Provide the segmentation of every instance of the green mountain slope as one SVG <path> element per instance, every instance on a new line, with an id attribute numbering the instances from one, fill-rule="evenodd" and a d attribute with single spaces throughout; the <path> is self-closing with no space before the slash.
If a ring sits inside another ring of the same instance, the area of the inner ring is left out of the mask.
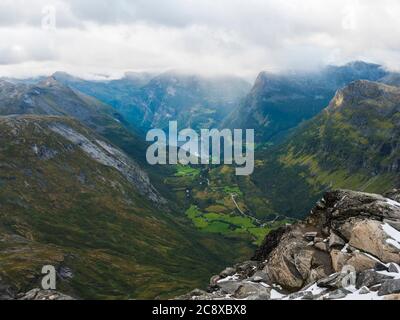
<path id="1" fill-rule="evenodd" d="M 368 80 L 377 81 L 388 74 L 380 65 L 357 61 L 341 66 L 330 66 L 318 71 L 309 73 L 297 73 L 273 74 L 266 72 L 260 73 L 251 91 L 243 101 L 224 121 L 223 127 L 255 129 L 256 138 L 258 143 L 273 143 L 280 142 L 287 136 L 290 131 L 302 122 L 315 116 L 325 107 L 334 96 L 336 90 L 356 80 Z"/>
<path id="2" fill-rule="evenodd" d="M 15 83 L 8 81 L 0 80 L 0 115 L 23 114 L 53 115 L 73 117 L 81 122 L 109 139 L 114 143 L 123 147 L 124 145 L 133 145 L 136 147 L 126 151 L 133 155 L 136 160 L 144 162 L 145 146 L 141 138 L 139 138 L 133 127 L 129 126 L 125 119 L 110 106 L 99 101 L 94 98 L 72 89 L 58 81 L 53 77 L 47 77 L 35 83 L 24 84 L 19 82 Z"/>
<path id="3" fill-rule="evenodd" d="M 2 283 L 10 286 L 12 291 L 26 290 L 40 284 L 40 272 L 43 265 L 51 264 L 56 266 L 59 274 L 58 287 L 61 291 L 83 298 L 143 298 L 170 297 L 201 284 L 228 262 L 251 254 L 252 248 L 240 242 L 225 239 L 216 235 L 202 235 L 189 225 L 185 217 L 169 212 L 168 208 L 149 182 L 147 176 L 123 153 L 98 135 L 75 120 L 62 117 L 28 115 L 0 117 L 0 278 Z"/>
<path id="4" fill-rule="evenodd" d="M 356 81 L 339 91 L 326 109 L 320 114 L 300 127 L 289 137 L 288 142 L 279 147 L 262 151 L 257 154 L 257 167 L 253 179 L 265 194 L 273 209 L 287 215 L 300 217 L 305 214 L 307 207 L 318 198 L 324 190 L 332 188 L 348 188 L 354 190 L 382 193 L 399 185 L 400 161 L 400 88 L 367 81 Z"/>
<path id="5" fill-rule="evenodd" d="M 25 114 L 48 115 L 66 116 L 75 118 L 120 148 L 136 161 L 150 174 L 152 179 L 163 192 L 169 192 L 165 189 L 160 176 L 164 171 L 160 168 L 148 166 L 145 156 L 146 152 L 147 144 L 137 132 L 114 108 L 76 90 L 70 88 L 53 77 L 48 77 L 26 83 L 11 81 L 0 80 L 0 115 Z"/>

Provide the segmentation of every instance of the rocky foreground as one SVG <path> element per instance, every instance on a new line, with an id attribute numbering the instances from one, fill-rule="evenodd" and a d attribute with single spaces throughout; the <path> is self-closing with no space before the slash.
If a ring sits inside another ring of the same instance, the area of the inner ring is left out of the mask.
<path id="1" fill-rule="evenodd" d="M 44 290 L 37 288 L 24 293 L 15 294 L 11 289 L 4 286 L 0 284 L 0 301 L 3 300 L 76 300 L 72 297 L 53 290 Z"/>
<path id="2" fill-rule="evenodd" d="M 345 299 L 352 300 L 400 300 L 400 190 L 396 190 L 384 196 L 343 190 L 339 190 L 326 193 L 322 200 L 318 203 L 304 222 L 282 228 L 270 233 L 251 261 L 246 262 L 224 270 L 218 275 L 212 277 L 207 291 L 197 289 L 177 299 L 203 300 L 239 299 L 254 300 L 297 300 L 301 299 L 314 300 L 328 299 L 333 300 Z"/>

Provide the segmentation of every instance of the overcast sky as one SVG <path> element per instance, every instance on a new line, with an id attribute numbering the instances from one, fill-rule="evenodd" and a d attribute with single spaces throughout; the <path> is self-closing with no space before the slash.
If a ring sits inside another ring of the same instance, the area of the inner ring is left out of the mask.
<path id="1" fill-rule="evenodd" d="M 400 70 L 400 1 L 395 0 L 230 0 L 19 0 L 0 0 L 0 76 L 23 76 L 45 74 L 60 70 L 83 76 L 92 74 L 117 76 L 128 70 L 147 71 L 159 71 L 175 69 L 209 73 L 229 73 L 254 78 L 260 70 L 278 71 L 289 69 L 313 69 L 325 64 L 339 64 L 358 59 L 384 64 L 391 69 Z"/>

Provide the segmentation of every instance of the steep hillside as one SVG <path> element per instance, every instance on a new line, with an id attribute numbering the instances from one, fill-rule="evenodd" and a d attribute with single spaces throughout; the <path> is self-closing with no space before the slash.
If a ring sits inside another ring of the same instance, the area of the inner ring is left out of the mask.
<path id="1" fill-rule="evenodd" d="M 255 129 L 256 136 L 259 143 L 274 143 L 283 139 L 288 134 L 289 130 L 295 127 L 303 121 L 311 118 L 319 113 L 331 100 L 338 89 L 353 81 L 362 79 L 376 81 L 388 74 L 381 66 L 362 62 L 353 62 L 344 66 L 336 67 L 331 66 L 317 72 L 307 73 L 272 74 L 265 72 L 260 73 L 250 93 L 239 106 L 225 121 L 223 126 L 233 128 L 244 128 Z"/>
<path id="2" fill-rule="evenodd" d="M 323 191 L 330 188 L 349 188 L 355 190 L 374 192 L 383 192 L 399 184 L 400 160 L 400 89 L 382 84 L 366 81 L 356 81 L 339 91 L 326 109 L 320 114 L 300 127 L 289 137 L 288 142 L 278 148 L 261 151 L 257 154 L 258 158 L 256 172 L 252 177 L 256 184 L 266 195 L 274 209 L 291 216 L 302 216 L 313 201 L 320 197 Z"/>
<path id="3" fill-rule="evenodd" d="M 0 115 L 27 114 L 67 116 L 75 118 L 107 139 L 122 149 L 130 156 L 137 161 L 143 166 L 147 165 L 145 157 L 147 145 L 132 126 L 130 126 L 124 118 L 110 106 L 101 102 L 94 98 L 72 89 L 58 81 L 53 77 L 48 77 L 40 80 L 39 82 L 25 83 L 0 80 Z"/>
<path id="4" fill-rule="evenodd" d="M 66 117 L 27 115 L 0 117 L 0 297 L 6 292 L 11 295 L 37 287 L 40 283 L 40 272 L 43 265 L 56 265 L 58 272 L 58 290 L 79 298 L 142 298 L 169 297 L 197 285 L 226 263 L 250 254 L 250 248 L 241 242 L 229 241 L 215 235 L 202 235 L 189 225 L 184 217 L 169 212 L 165 202 L 150 183 L 146 174 L 125 154 L 93 131 L 81 125 L 78 121 Z"/>
<path id="5" fill-rule="evenodd" d="M 134 73 L 130 72 L 126 73 L 124 77 L 120 79 L 110 80 L 86 80 L 78 78 L 63 72 L 55 72 L 52 77 L 61 83 L 71 88 L 79 91 L 87 95 L 95 98 L 112 107 L 117 111 L 122 110 L 127 117 L 134 128 L 139 128 L 139 124 L 143 119 L 143 110 L 140 110 L 137 106 L 138 100 L 141 95 L 141 88 L 147 84 L 155 76 L 148 73 Z"/>
<path id="6" fill-rule="evenodd" d="M 0 115 L 17 114 L 41 114 L 70 116 L 77 119 L 91 127 L 95 128 L 103 126 L 107 123 L 112 121 L 117 122 L 118 115 L 112 108 L 104 104 L 99 101 L 84 95 L 78 91 L 74 91 L 58 82 L 52 77 L 41 80 L 36 84 L 16 84 L 6 81 L 0 80 Z"/>

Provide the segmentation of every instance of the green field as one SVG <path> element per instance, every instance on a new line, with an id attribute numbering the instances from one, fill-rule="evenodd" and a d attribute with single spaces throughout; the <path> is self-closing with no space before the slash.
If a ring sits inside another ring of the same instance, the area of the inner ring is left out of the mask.
<path id="1" fill-rule="evenodd" d="M 202 231 L 204 232 L 220 234 L 229 237 L 246 239 L 248 241 L 252 241 L 253 244 L 260 245 L 266 236 L 270 231 L 290 222 L 289 220 L 283 220 L 276 222 L 259 224 L 254 218 L 235 215 L 231 214 L 205 213 L 199 210 L 198 206 L 192 205 L 186 212 L 188 218 L 190 218 L 194 225 Z"/>

